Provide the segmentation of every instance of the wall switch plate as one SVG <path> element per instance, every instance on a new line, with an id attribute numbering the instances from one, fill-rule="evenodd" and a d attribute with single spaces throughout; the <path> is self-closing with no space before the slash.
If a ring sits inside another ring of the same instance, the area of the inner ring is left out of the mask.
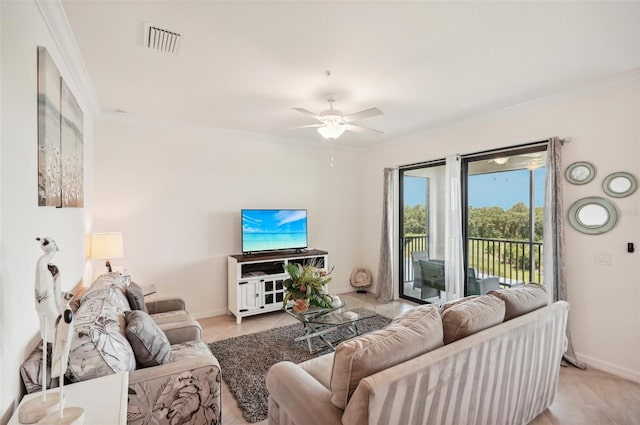
<path id="1" fill-rule="evenodd" d="M 595 255 L 595 264 L 602 265 L 612 265 L 612 257 L 610 253 L 608 252 L 596 252 Z"/>

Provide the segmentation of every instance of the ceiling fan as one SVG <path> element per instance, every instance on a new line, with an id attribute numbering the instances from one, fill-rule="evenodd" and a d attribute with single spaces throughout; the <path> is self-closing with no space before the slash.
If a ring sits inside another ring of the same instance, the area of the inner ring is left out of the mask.
<path id="1" fill-rule="evenodd" d="M 536 164 L 543 164 L 543 160 L 541 158 L 543 153 L 537 152 L 532 153 L 517 154 L 510 156 L 498 157 L 490 159 L 486 162 L 502 165 L 506 164 L 511 158 L 517 158 L 521 159 L 522 164 L 526 166 Z M 525 160 L 522 158 L 530 158 Z"/>
<path id="2" fill-rule="evenodd" d="M 351 114 L 345 115 L 340 111 L 333 108 L 333 104 L 337 101 L 337 96 L 333 95 L 327 99 L 330 105 L 329 109 L 323 111 L 317 114 L 303 108 L 292 108 L 295 110 L 316 119 L 322 123 L 300 126 L 294 128 L 316 128 L 320 135 L 326 139 L 332 140 L 339 138 L 346 130 L 351 131 L 365 133 L 373 133 L 384 134 L 381 131 L 353 124 L 353 122 L 378 115 L 384 114 L 377 108 L 372 108 Z"/>

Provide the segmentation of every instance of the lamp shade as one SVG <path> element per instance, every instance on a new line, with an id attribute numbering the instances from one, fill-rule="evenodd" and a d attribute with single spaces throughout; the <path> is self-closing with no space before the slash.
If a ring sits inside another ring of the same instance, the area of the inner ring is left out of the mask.
<path id="1" fill-rule="evenodd" d="M 104 260 L 119 258 L 123 257 L 123 237 L 121 232 L 107 232 L 105 233 L 93 233 L 91 239 L 91 258 L 94 259 L 106 259 Z"/>

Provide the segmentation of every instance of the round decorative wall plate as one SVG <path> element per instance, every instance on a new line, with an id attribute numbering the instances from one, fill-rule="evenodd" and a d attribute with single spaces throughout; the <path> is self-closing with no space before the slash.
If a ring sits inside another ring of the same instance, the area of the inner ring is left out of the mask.
<path id="1" fill-rule="evenodd" d="M 606 177 L 603 182 L 603 188 L 604 192 L 613 197 L 620 198 L 627 197 L 636 191 L 638 186 L 637 178 L 628 172 L 615 172 Z"/>
<path id="2" fill-rule="evenodd" d="M 585 184 L 591 181 L 595 178 L 596 172 L 595 167 L 591 163 L 582 161 L 572 163 L 566 170 L 565 176 L 568 181 L 573 184 L 580 185 Z"/>
<path id="3" fill-rule="evenodd" d="M 570 208 L 568 214 L 568 218 L 571 226 L 582 233 L 594 235 L 604 233 L 610 230 L 617 224 L 618 218 L 618 211 L 615 205 L 606 199 L 599 197 L 586 197 L 575 202 Z"/>

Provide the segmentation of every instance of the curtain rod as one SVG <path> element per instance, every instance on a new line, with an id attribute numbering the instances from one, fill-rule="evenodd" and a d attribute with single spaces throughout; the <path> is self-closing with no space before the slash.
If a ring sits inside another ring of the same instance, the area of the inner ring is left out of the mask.
<path id="1" fill-rule="evenodd" d="M 542 140 L 544 141 L 539 141 L 510 146 L 493 149 L 486 150 L 478 152 L 463 154 L 461 154 L 461 157 L 466 159 L 469 158 L 483 157 L 489 155 L 493 155 L 511 151 L 518 149 L 535 148 L 541 146 L 546 146 L 549 140 Z"/>

